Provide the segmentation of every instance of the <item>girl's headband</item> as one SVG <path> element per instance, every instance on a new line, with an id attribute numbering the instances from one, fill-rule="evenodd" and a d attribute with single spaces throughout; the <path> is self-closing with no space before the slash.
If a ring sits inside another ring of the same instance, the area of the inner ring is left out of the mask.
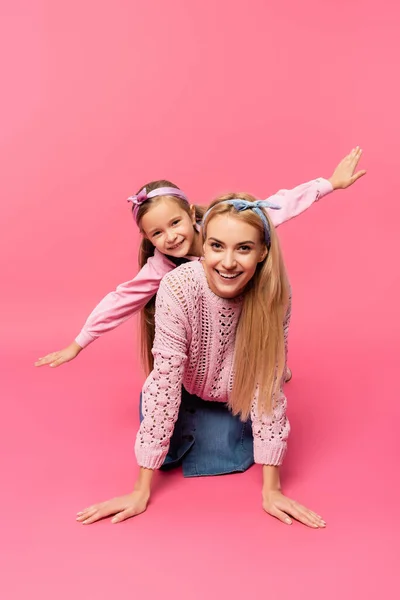
<path id="1" fill-rule="evenodd" d="M 189 200 L 182 191 L 177 188 L 171 187 L 163 187 L 157 188 L 147 193 L 145 186 L 138 194 L 132 196 L 127 199 L 128 202 L 132 202 L 133 206 L 133 213 L 136 223 L 137 221 L 137 216 L 140 206 L 146 201 L 155 197 L 168 195 L 178 197 L 184 200 L 189 205 Z"/>
<path id="2" fill-rule="evenodd" d="M 263 223 L 265 242 L 269 251 L 271 243 L 270 228 L 269 223 L 262 208 L 268 208 L 276 210 L 282 209 L 281 207 L 266 200 L 261 200 L 250 202 L 236 197 L 235 199 L 227 200 L 216 204 L 205 213 L 203 219 L 203 225 L 207 217 L 213 209 L 221 204 L 225 204 L 232 205 L 236 211 L 241 212 L 250 209 L 260 217 Z"/>

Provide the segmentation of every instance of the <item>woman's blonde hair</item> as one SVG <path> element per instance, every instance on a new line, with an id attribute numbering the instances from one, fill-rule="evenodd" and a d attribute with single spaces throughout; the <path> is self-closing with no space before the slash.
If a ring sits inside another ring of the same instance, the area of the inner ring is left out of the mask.
<path id="1" fill-rule="evenodd" d="M 249 416 L 254 396 L 258 394 L 258 404 L 260 412 L 268 413 L 272 410 L 274 394 L 278 391 L 286 368 L 286 354 L 284 334 L 284 321 L 289 304 L 290 288 L 277 235 L 267 212 L 264 210 L 270 232 L 270 246 L 264 260 L 257 265 L 256 271 L 245 290 L 241 315 L 237 327 L 235 347 L 233 388 L 228 402 L 234 415 L 238 415 L 245 421 Z M 207 227 L 211 220 L 217 216 L 226 214 L 243 221 L 257 229 L 262 243 L 266 245 L 264 228 L 262 220 L 253 210 L 247 209 L 239 212 L 230 204 L 224 203 L 228 200 L 241 199 L 252 203 L 257 199 L 246 193 L 219 196 L 210 206 L 210 211 L 206 216 L 203 226 L 203 235 L 205 240 L 207 235 Z"/>
<path id="2" fill-rule="evenodd" d="M 155 295 L 141 311 L 141 322 L 140 326 L 141 334 L 141 352 L 142 364 L 146 374 L 152 372 L 154 359 L 152 353 L 155 331 Z M 142 234 L 142 239 L 139 251 L 139 267 L 142 268 L 147 262 L 150 257 L 154 255 L 155 248 L 149 239 L 144 236 L 141 227 L 141 220 L 151 207 L 161 199 L 167 198 L 174 201 L 192 218 L 189 204 L 180 197 L 164 195 L 155 197 L 147 200 L 140 206 L 137 214 L 136 221 Z M 138 192 L 145 187 L 148 193 L 156 189 L 164 187 L 170 187 L 179 189 L 177 185 L 167 180 L 157 180 L 146 184 L 140 188 Z M 207 207 L 194 205 L 196 222 L 201 221 Z"/>

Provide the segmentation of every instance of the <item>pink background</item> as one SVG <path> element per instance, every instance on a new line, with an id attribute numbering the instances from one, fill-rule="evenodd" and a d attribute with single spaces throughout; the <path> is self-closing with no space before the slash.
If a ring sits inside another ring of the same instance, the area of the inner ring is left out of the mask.
<path id="1" fill-rule="evenodd" d="M 399 598 L 395 573 L 398 557 L 399 453 L 397 383 L 399 329 L 399 243 L 398 156 L 400 92 L 398 82 L 400 10 L 395 2 L 308 0 L 304 2 L 151 0 L 42 2 L 31 0 L 2 0 L 0 48 L 3 59 L 0 148 L 2 171 L 1 281 L 2 519 L 3 599 L 157 598 L 301 598 L 314 599 Z M 136 273 L 138 238 L 125 198 L 147 180 L 166 177 L 178 183 L 194 201 L 206 203 L 219 192 L 234 189 L 266 195 L 318 176 L 329 177 L 337 161 L 356 144 L 362 145 L 368 175 L 352 189 L 327 198 L 301 218 L 279 229 L 294 290 L 294 311 L 290 342 L 290 363 L 295 377 L 287 389 L 293 435 L 283 473 L 285 492 L 318 511 L 328 522 L 327 530 L 314 532 L 296 524 L 287 528 L 261 512 L 259 468 L 240 476 L 184 480 L 180 472 L 160 476 L 153 502 L 146 514 L 117 527 L 106 522 L 87 528 L 75 524 L 75 513 L 89 503 L 131 490 L 136 470 L 133 451 L 141 377 L 133 321 L 88 348 L 76 361 L 55 370 L 33 368 L 35 358 L 72 342 L 92 307 L 107 292 Z"/>

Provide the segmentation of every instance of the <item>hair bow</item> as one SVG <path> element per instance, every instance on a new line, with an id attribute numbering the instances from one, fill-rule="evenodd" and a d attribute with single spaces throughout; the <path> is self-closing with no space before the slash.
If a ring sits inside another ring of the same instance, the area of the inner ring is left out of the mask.
<path id="1" fill-rule="evenodd" d="M 268 208 L 276 210 L 282 209 L 279 205 L 274 204 L 267 200 L 259 200 L 252 202 L 238 198 L 227 200 L 220 203 L 231 205 L 239 212 L 247 210 L 251 210 L 257 214 L 261 219 L 263 224 L 265 241 L 267 248 L 269 249 L 271 244 L 269 223 L 262 208 Z M 209 214 L 218 203 L 206 212 L 203 218 L 203 222 Z"/>
<path id="2" fill-rule="evenodd" d="M 146 188 L 144 187 L 138 194 L 131 196 L 127 199 L 128 202 L 132 202 L 135 206 L 139 206 L 148 199 Z"/>

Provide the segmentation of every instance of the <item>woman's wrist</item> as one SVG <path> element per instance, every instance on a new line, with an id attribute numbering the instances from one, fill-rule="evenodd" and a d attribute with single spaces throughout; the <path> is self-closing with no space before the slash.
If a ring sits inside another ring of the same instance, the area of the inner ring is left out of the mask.
<path id="1" fill-rule="evenodd" d="M 151 489 L 151 485 L 154 473 L 154 470 L 140 467 L 139 474 L 134 487 L 134 491 L 139 491 L 150 494 Z"/>
<path id="2" fill-rule="evenodd" d="M 263 495 L 272 491 L 280 491 L 281 489 L 280 480 L 279 467 L 275 466 L 267 465 L 263 465 L 263 485 L 262 489 Z"/>

